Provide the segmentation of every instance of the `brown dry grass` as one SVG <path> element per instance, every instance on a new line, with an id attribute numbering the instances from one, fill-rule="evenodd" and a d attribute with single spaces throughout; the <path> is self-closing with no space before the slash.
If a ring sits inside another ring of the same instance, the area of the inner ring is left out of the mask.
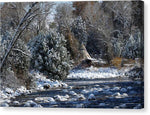
<path id="1" fill-rule="evenodd" d="M 116 57 L 111 60 L 111 65 L 116 66 L 114 67 L 120 68 L 124 66 L 128 66 L 126 65 L 130 66 L 133 66 L 135 64 L 135 60 L 131 59 L 127 59 L 119 57 Z"/>

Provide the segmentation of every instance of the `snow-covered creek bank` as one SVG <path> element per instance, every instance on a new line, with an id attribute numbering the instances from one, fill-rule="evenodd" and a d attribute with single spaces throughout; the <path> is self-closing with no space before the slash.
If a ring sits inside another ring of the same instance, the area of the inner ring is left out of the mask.
<path id="1" fill-rule="evenodd" d="M 76 74 L 74 71 L 73 76 L 74 77 L 67 77 L 69 78 L 62 82 L 55 81 L 53 82 L 43 77 L 37 76 L 41 79 L 37 81 L 37 89 L 30 93 L 26 93 L 22 95 L 11 98 L 9 102 L 8 103 L 10 107 L 51 107 L 66 108 L 64 107 L 73 108 L 130 108 L 139 109 L 144 107 L 144 85 L 143 81 L 139 80 L 134 81 L 127 77 L 120 76 L 122 73 L 117 72 L 116 70 L 114 71 L 112 70 L 110 74 L 109 72 L 105 70 L 106 71 L 101 71 L 100 76 L 103 74 L 108 76 L 102 78 L 98 77 L 94 79 L 88 79 L 90 78 L 85 79 L 85 77 L 79 77 L 79 78 L 75 76 Z M 50 84 L 50 88 L 46 89 L 43 89 L 44 85 L 49 86 Z M 95 72 L 91 71 L 91 75 L 97 74 L 98 75 L 95 70 Z M 117 76 L 115 77 L 111 77 L 112 74 Z M 85 75 L 86 71 L 83 71 L 84 75 Z M 81 72 L 80 70 L 80 73 L 82 76 Z M 89 75 L 88 73 L 87 76 Z"/>

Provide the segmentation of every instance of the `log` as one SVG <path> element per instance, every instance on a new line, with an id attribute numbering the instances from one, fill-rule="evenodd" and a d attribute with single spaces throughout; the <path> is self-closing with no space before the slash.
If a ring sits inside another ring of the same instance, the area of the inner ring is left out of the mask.
<path id="1" fill-rule="evenodd" d="M 91 67 L 91 66 L 96 67 L 102 67 L 106 65 L 107 65 L 106 61 L 102 60 L 103 59 L 99 60 L 92 58 L 88 58 L 83 60 L 82 59 L 81 63 L 74 68 L 73 67 L 73 71 L 75 69 L 83 69 Z"/>

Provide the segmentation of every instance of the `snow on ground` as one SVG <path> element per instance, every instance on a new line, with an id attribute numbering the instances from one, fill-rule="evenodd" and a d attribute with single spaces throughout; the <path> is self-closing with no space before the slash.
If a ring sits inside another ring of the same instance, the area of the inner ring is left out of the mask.
<path id="1" fill-rule="evenodd" d="M 62 90 L 65 94 L 66 95 L 62 95 L 58 94 L 54 96 L 50 97 L 40 96 L 42 97 L 37 97 L 33 100 L 28 100 L 22 104 L 24 104 L 24 107 L 43 107 L 38 103 L 48 103 L 51 105 L 56 105 L 60 102 L 75 101 L 87 101 L 88 99 L 88 102 L 93 100 L 97 100 L 97 94 L 101 93 L 101 94 L 109 96 L 110 99 L 114 99 L 113 98 L 117 99 L 121 99 L 131 96 L 129 95 L 134 95 L 138 93 L 132 89 L 134 88 L 131 86 L 126 87 L 122 86 L 117 86 L 111 87 L 107 85 L 103 87 L 101 87 L 98 84 L 91 88 L 90 89 L 86 88 L 81 90 L 79 94 L 79 92 L 75 92 L 71 86 L 69 86 L 61 81 L 55 80 L 56 81 L 48 79 L 42 74 L 38 72 L 33 72 L 31 73 L 35 79 L 34 80 L 35 85 L 34 89 L 30 90 L 28 90 L 23 86 L 20 87 L 15 90 L 8 88 L 3 88 L 3 90 L 0 90 L 0 106 L 5 107 L 9 107 L 9 105 L 11 102 L 10 98 L 14 98 L 22 94 L 28 94 L 34 91 L 44 90 L 54 88 L 63 88 Z M 119 70 L 115 68 L 95 68 L 91 67 L 83 70 L 72 70 L 68 76 L 68 78 L 79 79 L 88 79 L 103 78 L 107 78 L 123 76 L 124 74 L 123 70 Z M 121 104 L 115 107 L 116 108 L 126 108 L 127 105 L 125 104 Z M 79 103 L 75 106 L 78 108 L 84 107 L 84 104 L 80 103 Z M 102 107 L 107 106 L 107 103 L 99 103 L 99 107 Z M 13 102 L 14 105 L 19 105 L 20 103 L 18 100 Z M 133 108 L 139 108 L 143 107 L 139 104 L 140 105 L 137 105 Z M 139 85 L 141 85 L 141 83 L 143 82 L 139 81 L 134 82 Z"/>
<path id="2" fill-rule="evenodd" d="M 17 90 L 14 90 L 10 88 L 5 88 L 2 90 L 0 90 L 0 106 L 4 107 L 8 107 L 10 102 L 12 102 L 10 100 L 11 98 L 15 98 L 15 97 L 20 95 L 23 94 L 28 94 L 32 92 L 31 90 L 27 90 L 24 86 L 20 86 L 22 87 L 15 89 Z"/>
<path id="3" fill-rule="evenodd" d="M 70 75 L 69 73 L 68 78 L 75 79 L 90 79 L 105 78 L 112 78 L 122 76 L 124 76 L 124 72 L 122 71 L 117 70 L 119 69 L 113 68 L 108 67 L 98 68 L 91 67 L 86 69 L 74 70 L 70 71 Z"/>
<path id="4" fill-rule="evenodd" d="M 68 88 L 68 85 L 62 82 L 63 81 L 54 80 L 56 81 L 48 79 L 47 79 L 45 75 L 44 77 L 44 75 L 37 72 L 36 74 L 35 72 L 35 78 L 34 76 L 35 80 L 36 88 L 34 89 L 39 90 L 44 90 L 45 87 L 46 89 L 53 88 L 57 88 L 61 87 L 64 88 Z"/>
<path id="5" fill-rule="evenodd" d="M 0 98 L 3 99 L 7 99 L 14 98 L 12 97 L 18 96 L 22 94 L 28 94 L 32 92 L 31 90 L 27 90 L 24 86 L 20 86 L 22 87 L 15 89 L 17 90 L 14 90 L 10 88 L 6 88 L 2 90 L 0 90 Z"/>
<path id="6" fill-rule="evenodd" d="M 54 81 L 53 79 L 53 81 L 49 79 L 45 78 L 47 77 L 45 76 L 44 75 L 39 73 L 40 72 L 33 72 L 30 74 L 34 75 L 34 79 L 35 85 L 34 89 L 28 90 L 23 86 L 20 87 L 16 89 L 15 90 L 7 87 L 0 90 L 0 106 L 3 106 L 8 107 L 10 102 L 10 99 L 23 94 L 29 94 L 34 91 L 39 90 L 43 90 L 53 88 L 68 88 L 68 85 L 64 83 L 61 81 L 56 80 Z M 27 103 L 26 106 L 30 106 L 31 104 L 32 103 Z M 37 104 L 36 106 L 38 106 Z"/>

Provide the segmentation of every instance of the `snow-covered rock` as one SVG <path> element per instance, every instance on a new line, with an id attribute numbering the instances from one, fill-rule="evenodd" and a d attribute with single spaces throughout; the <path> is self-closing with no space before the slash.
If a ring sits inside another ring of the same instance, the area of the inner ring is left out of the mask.
<path id="1" fill-rule="evenodd" d="M 105 87 L 104 85 L 104 89 L 110 90 L 110 86 L 106 85 Z"/>
<path id="2" fill-rule="evenodd" d="M 127 92 L 127 89 L 125 88 L 121 88 L 120 91 L 123 92 Z"/>
<path id="3" fill-rule="evenodd" d="M 8 103 L 8 104 L 12 101 L 9 99 L 7 99 L 2 102 L 7 103 Z"/>
<path id="4" fill-rule="evenodd" d="M 32 107 L 36 105 L 36 103 L 34 101 L 30 100 L 29 100 L 24 103 L 24 107 L 31 107 L 32 105 Z"/>
<path id="5" fill-rule="evenodd" d="M 114 109 L 119 109 L 119 106 L 115 106 Z"/>
<path id="6" fill-rule="evenodd" d="M 13 101 L 14 106 L 15 105 L 19 105 L 19 101 Z"/>
<path id="7" fill-rule="evenodd" d="M 79 94 L 76 96 L 77 100 L 85 100 L 86 99 L 84 95 L 83 94 Z"/>
<path id="8" fill-rule="evenodd" d="M 120 96 L 122 95 L 118 92 L 117 92 L 112 95 L 113 96 Z"/>
<path id="9" fill-rule="evenodd" d="M 67 95 L 63 96 L 64 98 L 69 99 L 70 97 L 70 96 L 66 94 Z"/>
<path id="10" fill-rule="evenodd" d="M 89 91 L 85 89 L 84 88 L 81 92 L 82 94 L 86 94 L 90 92 Z"/>
<path id="11" fill-rule="evenodd" d="M 64 88 L 68 88 L 68 85 L 65 83 L 61 83 L 62 87 Z"/>
<path id="12" fill-rule="evenodd" d="M 14 92 L 12 89 L 8 88 L 7 89 L 6 87 L 5 92 L 9 94 L 13 94 Z"/>
<path id="13" fill-rule="evenodd" d="M 96 100 L 96 98 L 94 94 L 90 94 L 88 97 L 88 100 Z"/>
<path id="14" fill-rule="evenodd" d="M 133 87 L 129 86 L 126 88 L 129 90 L 133 89 Z"/>
<path id="15" fill-rule="evenodd" d="M 112 90 L 114 91 L 119 90 L 120 90 L 120 87 L 114 87 Z"/>
<path id="16" fill-rule="evenodd" d="M 24 107 L 31 107 L 30 103 L 27 103 L 27 101 L 24 105 Z"/>
<path id="17" fill-rule="evenodd" d="M 31 100 L 29 100 L 24 103 L 24 107 L 43 107 L 39 104 L 38 104 L 35 102 Z"/>
<path id="18" fill-rule="evenodd" d="M 141 109 L 143 107 L 141 106 L 143 105 L 139 104 L 132 109 Z"/>
<path id="19" fill-rule="evenodd" d="M 62 96 L 58 95 L 57 95 L 53 97 L 56 99 L 54 100 L 58 101 L 62 101 Z"/>
<path id="20" fill-rule="evenodd" d="M 74 102 L 78 100 L 77 98 L 71 98 L 67 100 L 69 101 L 73 101 Z"/>
<path id="21" fill-rule="evenodd" d="M 68 93 L 68 89 L 63 89 L 62 91 L 66 93 Z"/>
<path id="22" fill-rule="evenodd" d="M 6 93 L 3 92 L 5 91 L 0 91 L 0 98 L 3 99 L 7 99 L 8 97 Z"/>
<path id="23" fill-rule="evenodd" d="M 104 88 L 97 88 L 97 92 L 98 90 L 99 92 L 104 90 L 102 89 Z"/>
<path id="24" fill-rule="evenodd" d="M 28 90 L 23 86 L 22 86 L 18 88 L 17 89 L 15 92 L 15 96 L 18 96 L 22 94 L 29 94 L 33 91 L 32 90 Z"/>
<path id="25" fill-rule="evenodd" d="M 72 86 L 68 86 L 69 89 L 73 89 L 73 87 Z"/>
<path id="26" fill-rule="evenodd" d="M 0 107 L 9 107 L 9 104 L 7 103 L 2 103 L 1 102 Z"/>
<path id="27" fill-rule="evenodd" d="M 95 94 L 97 94 L 101 89 L 102 88 L 97 88 L 95 87 L 90 90 Z"/>
<path id="28" fill-rule="evenodd" d="M 34 106 L 33 107 L 41 108 L 43 107 L 39 104 L 37 104 Z"/>
<path id="29" fill-rule="evenodd" d="M 94 87 L 95 88 L 88 89 L 84 89 L 80 92 L 83 94 L 86 94 L 91 93 L 96 94 L 101 91 L 103 91 L 103 89 L 102 88 L 98 88 Z"/>
<path id="30" fill-rule="evenodd" d="M 96 89 L 97 90 L 93 90 L 92 93 L 94 94 L 98 94 L 99 91 Z"/>
<path id="31" fill-rule="evenodd" d="M 102 107 L 106 106 L 106 104 L 104 103 L 100 103 L 99 106 Z"/>
<path id="32" fill-rule="evenodd" d="M 126 104 L 123 104 L 119 105 L 119 107 L 124 108 L 126 108 Z"/>
<path id="33" fill-rule="evenodd" d="M 118 92 L 117 92 L 112 95 L 112 96 L 116 98 L 123 98 L 128 97 L 128 94 L 126 93 L 121 94 Z"/>
<path id="34" fill-rule="evenodd" d="M 93 86 L 98 87 L 101 86 L 97 84 Z"/>
<path id="35" fill-rule="evenodd" d="M 43 103 L 47 103 L 56 104 L 56 101 L 51 97 L 36 97 L 35 100 L 37 102 Z"/>
<path id="36" fill-rule="evenodd" d="M 69 94 L 75 96 L 78 94 L 73 91 L 70 91 Z"/>
<path id="37" fill-rule="evenodd" d="M 105 89 L 107 90 L 103 90 L 103 93 L 107 95 L 112 95 L 113 93 L 109 90 L 111 89 Z"/>
<path id="38" fill-rule="evenodd" d="M 140 81 L 136 81 L 137 84 L 140 85 L 143 83 Z"/>
<path id="39" fill-rule="evenodd" d="M 128 97 L 128 94 L 126 93 L 124 93 L 121 95 L 123 98 Z"/>
<path id="40" fill-rule="evenodd" d="M 0 102 L 2 105 L 2 106 L 6 106 L 5 105 L 7 106 L 8 103 L 8 106 L 11 101 L 10 100 L 11 98 L 15 98 L 15 97 L 23 94 L 27 94 L 31 93 L 31 91 L 26 89 L 24 86 L 22 86 L 20 87 L 15 90 L 11 89 L 12 88 L 7 88 L 7 87 L 1 90 L 0 91 L 0 98 L 3 100 L 1 101 Z M 12 102 L 15 104 L 13 105 L 17 105 L 20 103 L 16 102 Z M 5 103 L 7 104 L 4 104 Z"/>
<path id="41" fill-rule="evenodd" d="M 67 95 L 63 96 L 58 95 L 54 96 L 55 100 L 58 101 L 67 101 L 69 99 L 69 95 L 65 94 Z"/>
<path id="42" fill-rule="evenodd" d="M 56 104 L 56 101 L 53 99 L 55 98 L 49 97 L 48 100 L 50 104 Z"/>
<path id="43" fill-rule="evenodd" d="M 84 104 L 76 104 L 76 108 L 83 108 L 84 106 Z"/>

